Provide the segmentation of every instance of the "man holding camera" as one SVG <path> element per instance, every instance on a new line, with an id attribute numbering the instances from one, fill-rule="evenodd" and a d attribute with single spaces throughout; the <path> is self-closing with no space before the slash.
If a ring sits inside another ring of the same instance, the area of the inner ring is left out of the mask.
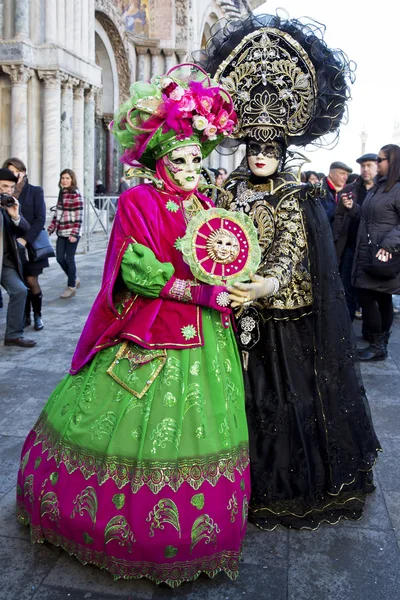
<path id="1" fill-rule="evenodd" d="M 333 233 L 340 273 L 344 287 L 346 299 L 352 321 L 354 319 L 357 306 L 357 302 L 355 290 L 351 282 L 351 275 L 359 222 L 360 209 L 368 192 L 374 187 L 374 178 L 377 173 L 377 155 L 373 153 L 368 153 L 355 160 L 360 166 L 360 177 L 354 182 L 343 188 L 336 210 L 333 227 Z"/>
<path id="2" fill-rule="evenodd" d="M 4 346 L 34 347 L 36 342 L 23 337 L 23 324 L 27 290 L 23 280 L 22 269 L 20 261 L 16 239 L 26 234 L 29 229 L 29 224 L 19 213 L 19 203 L 12 195 L 14 191 L 17 178 L 12 171 L 5 169 L 0 169 L 0 284 L 7 292 L 10 298 L 8 307 L 4 342 Z"/>

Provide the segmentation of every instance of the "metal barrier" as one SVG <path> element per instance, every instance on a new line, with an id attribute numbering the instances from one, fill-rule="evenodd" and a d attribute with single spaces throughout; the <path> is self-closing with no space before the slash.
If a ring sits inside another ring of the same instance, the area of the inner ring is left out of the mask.
<path id="1" fill-rule="evenodd" d="M 91 198 L 84 197 L 84 215 L 82 233 L 83 231 L 82 241 L 87 253 L 90 249 L 96 241 L 107 242 L 110 234 L 117 208 L 118 196 L 95 196 Z"/>

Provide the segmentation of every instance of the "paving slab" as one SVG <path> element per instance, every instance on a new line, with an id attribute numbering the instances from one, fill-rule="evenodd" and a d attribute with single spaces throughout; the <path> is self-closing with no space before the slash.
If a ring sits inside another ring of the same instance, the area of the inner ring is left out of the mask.
<path id="1" fill-rule="evenodd" d="M 388 438 L 381 436 L 380 441 L 383 451 L 379 456 L 376 466 L 376 470 L 379 476 L 379 480 L 381 484 L 383 492 L 400 492 L 400 438 Z"/>
<path id="2" fill-rule="evenodd" d="M 392 526 L 397 540 L 400 547 L 400 492 L 385 492 L 384 495 Z"/>
<path id="3" fill-rule="evenodd" d="M 338 526 L 330 528 L 321 528 L 315 532 L 290 532 L 289 568 L 288 573 L 288 600 L 393 600 L 399 597 L 398 546 L 393 532 L 386 532 L 363 529 L 353 529 Z"/>
<path id="4" fill-rule="evenodd" d="M 43 581 L 43 585 L 51 587 L 62 587 L 69 592 L 74 591 L 93 593 L 93 598 L 97 599 L 97 595 L 107 594 L 122 598 L 137 598 L 141 600 L 150 600 L 155 590 L 155 585 L 147 580 L 114 580 L 112 575 L 91 565 L 82 565 L 75 557 L 69 556 L 66 552 L 62 551 L 52 570 Z"/>
<path id="5" fill-rule="evenodd" d="M 23 541 L 19 539 L 13 539 L 0 537 L 0 600 L 31 600 L 34 596 L 46 575 L 50 572 L 58 558 L 60 551 L 53 546 L 40 544 L 35 546 L 29 541 Z"/>
<path id="6" fill-rule="evenodd" d="M 30 543 L 30 536 L 29 527 L 21 525 L 16 519 L 16 495 L 15 484 L 9 492 L 0 498 L 0 537 L 18 539 L 23 540 Z"/>
<path id="7" fill-rule="evenodd" d="M 24 441 L 24 437 L 16 437 L 0 436 L 0 455 L 1 459 L 0 478 L 0 494 L 3 495 L 8 493 L 11 489 L 15 488 L 16 482 L 16 478 L 19 466 L 22 446 Z"/>

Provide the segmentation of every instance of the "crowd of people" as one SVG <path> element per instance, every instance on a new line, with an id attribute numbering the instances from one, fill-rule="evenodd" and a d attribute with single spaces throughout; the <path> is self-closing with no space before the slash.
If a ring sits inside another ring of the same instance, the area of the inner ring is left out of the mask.
<path id="1" fill-rule="evenodd" d="M 45 231 L 46 217 L 46 207 L 42 188 L 29 184 L 26 165 L 17 156 L 6 160 L 0 170 L 0 192 L 1 196 L 0 217 L 0 283 L 9 295 L 4 345 L 28 348 L 36 346 L 36 341 L 24 336 L 24 330 L 32 325 L 32 312 L 34 330 L 39 331 L 45 327 L 42 315 L 42 292 L 38 278 L 49 265 L 48 257 L 55 256 Z M 80 239 L 83 214 L 83 203 L 74 171 L 66 169 L 60 173 L 59 194 L 53 217 L 47 231 L 48 235 L 57 234 L 56 250 L 57 261 L 67 276 L 67 285 L 60 298 L 67 299 L 75 295 L 77 289 L 80 285 L 80 281 L 76 274 L 75 254 Z M 2 297 L 0 292 L 1 309 L 3 305 Z"/>
<path id="2" fill-rule="evenodd" d="M 362 335 L 371 344 L 358 352 L 358 360 L 363 361 L 372 361 L 383 360 L 388 357 L 388 346 L 395 309 L 393 305 L 392 294 L 400 294 L 400 265 L 397 258 L 400 248 L 400 147 L 394 144 L 389 144 L 382 147 L 378 154 L 368 152 L 355 160 L 360 166 L 360 174 L 355 174 L 345 163 L 337 161 L 331 164 L 328 175 L 317 179 L 321 175 L 306 171 L 303 178 L 304 182 L 320 183 L 321 187 L 320 199 L 331 225 L 341 277 L 343 284 L 350 317 L 353 322 L 356 315 L 363 320 Z M 381 265 L 373 266 L 374 261 L 380 261 Z"/>

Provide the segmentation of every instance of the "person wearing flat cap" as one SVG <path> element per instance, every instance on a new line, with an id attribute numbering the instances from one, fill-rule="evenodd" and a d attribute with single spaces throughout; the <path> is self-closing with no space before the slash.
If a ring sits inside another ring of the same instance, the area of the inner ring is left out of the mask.
<path id="1" fill-rule="evenodd" d="M 8 346 L 15 345 L 21 347 L 32 347 L 36 345 L 35 341 L 23 337 L 23 328 L 24 314 L 27 292 L 27 288 L 24 283 L 22 271 L 17 244 L 17 238 L 25 235 L 29 229 L 29 224 L 20 214 L 18 201 L 13 196 L 15 185 L 18 181 L 13 172 L 8 169 L 0 168 L 0 277 L 0 283 L 10 296 L 7 314 L 4 345 Z"/>
<path id="2" fill-rule="evenodd" d="M 351 274 L 359 223 L 360 209 L 366 197 L 368 192 L 374 185 L 374 179 L 377 173 L 377 155 L 373 153 L 366 153 L 355 161 L 360 165 L 360 176 L 356 181 L 344 187 L 339 194 L 339 200 L 334 217 L 333 230 L 334 241 L 338 259 L 340 273 L 344 287 L 348 307 L 351 319 L 354 320 L 357 304 L 355 289 L 351 282 Z"/>
<path id="3" fill-rule="evenodd" d="M 352 173 L 352 169 L 344 163 L 340 161 L 335 161 L 330 166 L 328 176 L 323 179 L 322 184 L 322 189 L 321 202 L 325 210 L 332 228 L 340 192 L 346 184 L 348 176 Z"/>

